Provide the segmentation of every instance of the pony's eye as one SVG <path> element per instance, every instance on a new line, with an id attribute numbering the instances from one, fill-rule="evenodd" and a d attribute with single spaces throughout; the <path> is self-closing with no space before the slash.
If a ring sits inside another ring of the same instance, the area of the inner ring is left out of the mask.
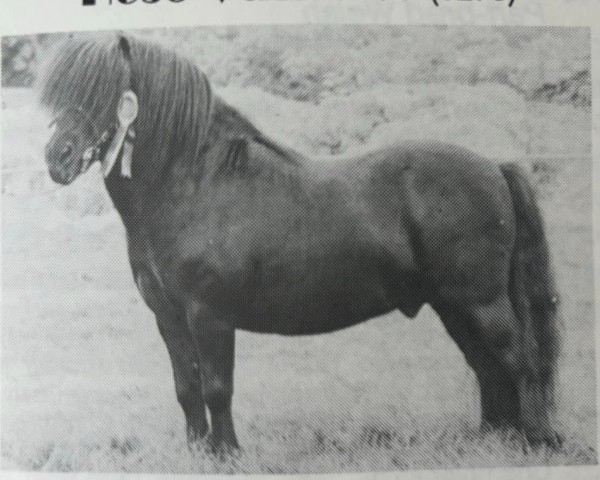
<path id="1" fill-rule="evenodd" d="M 46 132 L 45 130 L 45 138 L 42 139 L 46 142 L 44 143 L 46 143 L 50 141 L 55 134 L 57 129 L 57 126 L 56 121 L 52 121 L 48 126 Z"/>

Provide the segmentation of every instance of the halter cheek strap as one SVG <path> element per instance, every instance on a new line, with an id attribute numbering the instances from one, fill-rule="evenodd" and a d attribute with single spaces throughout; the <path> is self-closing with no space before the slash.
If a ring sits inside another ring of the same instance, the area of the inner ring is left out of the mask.
<path id="1" fill-rule="evenodd" d="M 131 178 L 133 147 L 133 143 L 135 135 L 131 126 L 136 119 L 139 112 L 137 96 L 131 90 L 127 90 L 122 94 L 117 111 L 117 121 L 116 130 L 111 143 L 103 159 L 101 160 L 103 176 L 106 177 L 110 174 L 122 150 L 123 151 L 121 162 L 121 176 Z"/>

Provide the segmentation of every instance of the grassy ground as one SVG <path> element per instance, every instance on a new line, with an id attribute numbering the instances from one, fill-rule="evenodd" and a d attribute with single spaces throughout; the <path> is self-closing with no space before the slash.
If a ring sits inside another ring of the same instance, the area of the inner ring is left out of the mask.
<path id="1" fill-rule="evenodd" d="M 186 450 L 182 412 L 176 402 L 168 356 L 153 319 L 134 288 L 127 263 L 123 229 L 106 207 L 94 173 L 71 188 L 52 194 L 29 193 L 52 187 L 44 178 L 4 174 L 2 205 L 2 354 L 1 386 L 2 424 L 0 457 L 3 470 L 268 473 L 342 472 L 409 469 L 582 464 L 596 463 L 596 426 L 592 210 L 589 112 L 571 107 L 528 103 L 503 86 L 485 85 L 389 84 L 323 98 L 318 104 L 274 97 L 249 86 L 258 80 L 248 77 L 223 92 L 267 128 L 294 146 L 317 153 L 345 151 L 387 141 L 390 135 L 423 135 L 424 125 L 436 125 L 427 135 L 455 141 L 496 156 L 518 157 L 525 154 L 571 154 L 557 162 L 535 161 L 533 171 L 546 217 L 562 291 L 565 346 L 560 365 L 559 420 L 567 439 L 561 451 L 527 450 L 514 433 L 478 433 L 479 408 L 476 379 L 430 309 L 425 308 L 414 321 L 392 314 L 341 332 L 307 338 L 288 338 L 240 333 L 237 339 L 234 415 L 244 452 L 224 461 Z M 41 143 L 29 91 L 5 92 L 3 166 L 19 167 L 37 165 Z M 214 41 L 226 41 L 229 33 L 223 30 Z"/>

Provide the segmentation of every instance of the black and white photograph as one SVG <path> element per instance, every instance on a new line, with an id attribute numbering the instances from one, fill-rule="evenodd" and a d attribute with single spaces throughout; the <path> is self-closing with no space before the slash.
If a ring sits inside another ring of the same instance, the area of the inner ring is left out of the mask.
<path id="1" fill-rule="evenodd" d="M 597 440 L 592 148 L 592 75 L 591 30 L 584 27 L 499 26 L 315 25 L 206 26 L 2 36 L 2 208 L 1 397 L 1 464 L 4 471 L 225 474 L 303 474 L 597 465 Z"/>

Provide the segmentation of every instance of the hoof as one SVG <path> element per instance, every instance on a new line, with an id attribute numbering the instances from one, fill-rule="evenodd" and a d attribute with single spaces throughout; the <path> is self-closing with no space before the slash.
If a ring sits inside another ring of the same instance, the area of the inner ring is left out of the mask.
<path id="1" fill-rule="evenodd" d="M 187 427 L 187 442 L 188 448 L 191 452 L 195 452 L 206 451 L 207 447 L 207 443 L 208 433 L 207 429 L 200 430 Z"/>
<path id="2" fill-rule="evenodd" d="M 205 455 L 211 453 L 210 447 L 206 440 L 196 440 L 192 441 L 187 442 L 188 449 L 191 454 L 200 454 Z"/>
<path id="3" fill-rule="evenodd" d="M 210 452 L 214 455 L 222 459 L 234 457 L 238 456 L 240 452 L 240 448 L 237 442 L 233 443 L 209 441 Z"/>
<path id="4" fill-rule="evenodd" d="M 564 437 L 560 434 L 553 431 L 549 432 L 530 434 L 526 435 L 527 440 L 529 444 L 534 448 L 548 448 L 554 450 L 561 450 L 564 444 Z"/>
<path id="5" fill-rule="evenodd" d="M 497 432 L 509 432 L 515 430 L 516 428 L 515 424 L 507 421 L 503 422 L 497 422 L 483 421 L 480 425 L 480 430 L 482 433 Z"/>
<path id="6" fill-rule="evenodd" d="M 241 450 L 237 442 L 216 441 L 212 433 L 208 433 L 201 438 L 190 441 L 188 438 L 188 448 L 193 453 L 199 453 L 216 456 L 221 459 L 222 459 L 238 456 Z"/>

